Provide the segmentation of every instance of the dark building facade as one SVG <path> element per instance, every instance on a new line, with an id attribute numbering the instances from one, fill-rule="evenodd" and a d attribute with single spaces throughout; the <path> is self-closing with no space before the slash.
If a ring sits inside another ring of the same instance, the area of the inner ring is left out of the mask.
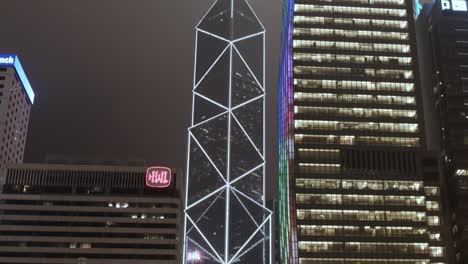
<path id="1" fill-rule="evenodd" d="M 291 0 L 285 1 L 280 82 L 280 168 L 279 201 L 280 263 L 323 264 L 413 264 L 446 263 L 445 234 L 441 231 L 440 190 L 432 170 L 437 167 L 437 159 L 426 158 L 425 147 L 424 119 L 418 69 L 412 1 L 398 0 Z"/>
<path id="2" fill-rule="evenodd" d="M 420 47 L 421 75 L 426 94 L 425 112 L 435 113 L 436 118 L 428 128 L 429 147 L 441 151 L 440 159 L 443 166 L 444 187 L 448 196 L 449 222 L 452 236 L 453 254 L 454 263 L 468 263 L 468 126 L 468 12 L 466 0 L 442 0 L 430 5 L 426 5 L 418 17 L 418 43 Z"/>
<path id="3" fill-rule="evenodd" d="M 30 112 L 34 99 L 35 95 L 17 55 L 4 55 L 0 54 L 0 143 L 0 166 L 7 164 L 18 163 L 23 162 Z"/>
<path id="4" fill-rule="evenodd" d="M 157 174 L 148 174 L 145 167 L 90 166 L 82 165 L 51 165 L 24 164 L 8 166 L 0 171 L 0 263 L 96 263 L 173 264 L 180 263 L 181 234 L 182 228 L 182 176 L 180 170 L 172 170 L 171 175 L 166 174 L 164 180 Z M 166 182 L 167 188 L 154 188 L 148 180 L 148 176 L 154 176 L 153 180 Z"/>

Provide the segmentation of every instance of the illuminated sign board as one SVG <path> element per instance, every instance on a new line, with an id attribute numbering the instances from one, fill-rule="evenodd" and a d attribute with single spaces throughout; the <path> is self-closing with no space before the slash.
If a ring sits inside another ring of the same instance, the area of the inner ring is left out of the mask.
<path id="1" fill-rule="evenodd" d="M 442 10 L 465 11 L 468 11 L 468 9 L 467 2 L 464 0 L 441 0 Z"/>
<path id="2" fill-rule="evenodd" d="M 170 168 L 164 167 L 151 167 L 147 169 L 146 176 L 146 185 L 151 188 L 166 188 L 170 186 L 172 182 L 172 172 Z"/>
<path id="3" fill-rule="evenodd" d="M 22 66 L 19 59 L 16 55 L 12 54 L 0 54 L 0 66 L 10 66 L 14 67 L 19 78 L 22 84 L 25 91 L 29 98 L 31 103 L 34 103 L 35 94 L 31 86 Z"/>
<path id="4" fill-rule="evenodd" d="M 14 64 L 15 58 L 11 55 L 0 55 L 0 65 L 5 66 L 13 66 Z"/>

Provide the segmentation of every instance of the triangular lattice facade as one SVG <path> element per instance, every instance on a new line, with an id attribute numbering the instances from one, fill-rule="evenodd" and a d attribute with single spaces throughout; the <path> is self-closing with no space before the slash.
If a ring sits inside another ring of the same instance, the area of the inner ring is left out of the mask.
<path id="1" fill-rule="evenodd" d="M 246 0 L 217 0 L 196 28 L 196 57 L 194 75 L 192 126 L 189 130 L 189 139 L 185 221 L 184 263 L 270 263 L 271 240 L 271 212 L 265 206 L 265 181 L 264 177 L 265 167 L 264 121 L 265 91 L 264 56 L 265 32 L 262 25 Z"/>

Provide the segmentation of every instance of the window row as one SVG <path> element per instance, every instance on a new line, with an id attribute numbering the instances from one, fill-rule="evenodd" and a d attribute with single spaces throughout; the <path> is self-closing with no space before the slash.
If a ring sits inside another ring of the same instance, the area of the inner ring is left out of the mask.
<path id="1" fill-rule="evenodd" d="M 299 241 L 299 248 L 301 251 L 313 253 L 316 252 L 335 252 L 358 253 L 389 253 L 412 254 L 420 254 L 429 253 L 428 243 L 377 243 L 355 242 L 327 242 L 323 241 L 319 242 L 307 242 Z"/>
<path id="2" fill-rule="evenodd" d="M 331 149 L 317 149 L 299 148 L 298 150 L 300 158 L 310 158 L 319 157 L 322 159 L 332 160 L 334 161 L 339 162 L 340 158 L 340 152 L 339 150 Z"/>
<path id="3" fill-rule="evenodd" d="M 293 48 L 305 48 L 326 49 L 352 51 L 358 51 L 381 52 L 391 52 L 404 53 L 406 54 L 410 52 L 410 46 L 408 45 L 397 44 L 375 43 L 350 42 L 330 41 L 305 40 L 293 40 Z"/>
<path id="4" fill-rule="evenodd" d="M 328 189 L 347 189 L 370 190 L 389 190 L 412 191 L 419 191 L 422 187 L 422 182 L 406 181 L 385 181 L 363 180 L 353 180 L 345 179 L 341 180 L 337 179 L 296 179 L 296 186 L 300 188 Z"/>
<path id="5" fill-rule="evenodd" d="M 353 103 L 376 104 L 399 105 L 415 105 L 416 103 L 415 97 L 411 96 L 397 96 L 377 95 L 355 94 L 346 94 L 324 93 L 311 93 L 297 92 L 293 94 L 297 101 L 312 102 L 318 102 L 341 103 Z"/>
<path id="6" fill-rule="evenodd" d="M 406 17 L 406 9 L 397 9 L 375 8 L 354 7 L 344 6 L 332 6 L 322 5 L 300 4 L 294 4 L 294 12 L 308 12 L 328 14 L 333 15 L 340 14 L 351 15 L 374 16 L 381 16 Z"/>
<path id="7" fill-rule="evenodd" d="M 296 143 L 324 144 L 343 145 L 364 145 L 387 146 L 395 146 L 414 147 L 419 146 L 419 138 L 401 137 L 389 137 L 367 136 L 349 136 L 327 135 L 312 135 L 296 134 L 295 139 Z"/>
<path id="8" fill-rule="evenodd" d="M 410 92 L 414 92 L 414 83 L 385 82 L 358 81 L 332 80 L 326 80 L 322 79 L 318 80 L 308 79 L 294 79 L 294 85 L 301 88 L 312 88 L 335 89 L 345 90 L 347 89 L 354 90 L 387 91 Z"/>
<path id="9" fill-rule="evenodd" d="M 320 29 L 312 28 L 308 29 L 304 28 L 295 28 L 293 32 L 294 36 L 315 36 L 320 37 L 353 38 L 363 38 L 372 39 L 395 40 L 408 40 L 409 38 L 408 33 L 392 32 L 373 31 L 357 30 L 352 30 L 330 29 Z"/>
<path id="10" fill-rule="evenodd" d="M 440 188 L 438 187 L 424 187 L 425 194 L 429 196 L 439 196 L 440 194 Z"/>
<path id="11" fill-rule="evenodd" d="M 341 3 L 354 3 L 363 4 L 382 5 L 389 5 L 394 6 L 398 5 L 402 5 L 406 2 L 403 0 L 335 0 L 332 2 Z M 324 0 L 320 0 L 324 2 L 328 2 L 330 1 Z"/>
<path id="12" fill-rule="evenodd" d="M 339 205 L 382 205 L 405 206 L 420 206 L 425 205 L 425 200 L 424 196 L 394 196 L 372 195 L 354 195 L 326 194 L 296 194 L 297 203 L 319 205 L 328 205 L 332 204 Z"/>
<path id="13" fill-rule="evenodd" d="M 429 211 L 439 211 L 440 209 L 439 203 L 435 201 L 427 201 L 426 204 L 426 209 Z"/>
<path id="14" fill-rule="evenodd" d="M 294 16 L 294 24 L 303 24 L 318 25 L 330 27 L 339 26 L 350 26 L 357 27 L 355 26 L 370 27 L 378 27 L 392 29 L 408 29 L 408 22 L 406 21 L 389 20 L 375 19 L 347 18 L 338 18 L 328 17 L 312 16 L 314 17 L 306 16 L 301 16 L 297 15 L 299 16 Z"/>
<path id="15" fill-rule="evenodd" d="M 344 258 L 299 258 L 299 264 L 430 264 L 429 260 L 413 259 L 390 259 L 386 258 L 382 259 L 367 259 L 369 258 L 364 259 Z M 435 264 L 445 264 L 443 263 L 432 263 Z"/>
<path id="16" fill-rule="evenodd" d="M 313 62 L 326 62 L 331 63 L 335 62 L 342 63 L 363 64 L 376 64 L 388 66 L 391 65 L 402 66 L 406 66 L 411 65 L 412 59 L 409 57 L 400 57 L 378 56 L 371 56 L 367 55 L 363 56 L 353 55 L 329 54 L 311 53 L 302 53 L 298 52 L 294 53 L 293 57 L 295 61 Z"/>
<path id="17" fill-rule="evenodd" d="M 355 210 L 329 210 L 301 209 L 297 209 L 297 218 L 300 220 L 347 220 L 370 221 L 403 221 L 424 222 L 430 217 L 426 217 L 426 212 L 398 211 L 377 211 Z M 437 221 L 432 219 L 431 219 L 431 221 Z"/>
<path id="18" fill-rule="evenodd" d="M 375 237 L 412 237 L 416 236 L 425 235 L 427 230 L 426 228 L 416 227 L 393 227 L 371 226 L 343 226 L 321 225 L 299 225 L 298 228 L 299 235 L 310 236 L 352 236 Z"/>
<path id="19" fill-rule="evenodd" d="M 387 123 L 365 122 L 355 122 L 323 120 L 295 120 L 295 128 L 298 129 L 325 130 L 345 130 L 368 131 L 390 132 L 394 132 L 413 133 L 418 132 L 418 125 L 409 123 Z"/>
<path id="20" fill-rule="evenodd" d="M 406 80 L 413 79 L 413 72 L 409 70 L 398 70 L 380 69 L 362 68 L 352 67 L 354 68 L 334 67 L 329 67 L 307 66 L 295 66 L 294 69 L 294 73 L 297 74 L 323 75 L 334 75 L 338 76 L 359 77 L 384 78 L 397 79 L 404 79 Z"/>
<path id="21" fill-rule="evenodd" d="M 326 107 L 315 107 L 299 106 L 295 106 L 294 109 L 295 114 L 310 114 L 322 117 L 324 116 L 345 117 L 383 118 L 416 118 L 416 110 L 405 110 L 387 109 L 365 108 Z"/>

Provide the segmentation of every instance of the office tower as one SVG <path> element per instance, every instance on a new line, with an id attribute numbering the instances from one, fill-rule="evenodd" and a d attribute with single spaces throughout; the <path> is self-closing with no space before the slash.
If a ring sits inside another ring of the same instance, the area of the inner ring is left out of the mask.
<path id="1" fill-rule="evenodd" d="M 468 66 L 468 10 L 466 1 L 457 0 L 435 1 L 435 5 L 426 5 L 418 18 L 418 45 L 420 46 L 421 76 L 426 94 L 426 101 L 425 108 L 426 112 L 434 112 L 436 117 L 428 128 L 428 138 L 432 139 L 432 147 L 442 152 L 441 158 L 444 169 L 444 185 L 448 196 L 450 225 L 454 255 L 454 263 L 468 263 L 468 208 L 467 204 L 468 198 Z"/>
<path id="2" fill-rule="evenodd" d="M 264 58 L 265 30 L 246 0 L 217 0 L 196 28 L 196 56 L 194 76 L 192 124 L 189 130 L 189 137 L 185 220 L 186 226 L 184 263 L 270 263 L 270 255 L 271 211 L 266 208 L 264 192 L 265 188 L 264 174 L 265 170 L 264 113 L 265 85 Z"/>
<path id="3" fill-rule="evenodd" d="M 140 264 L 180 264 L 182 224 L 182 171 L 165 168 L 74 165 L 21 164 L 8 166 L 0 171 L 0 263 L 88 263 L 113 264 L 117 263 Z"/>
<path id="4" fill-rule="evenodd" d="M 421 105 L 412 1 L 398 0 L 302 0 L 285 1 L 284 10 L 279 100 L 280 116 L 280 180 L 279 185 L 280 263 L 321 264 L 416 264 L 445 263 L 445 248 L 434 242 L 430 237 L 441 237 L 438 207 L 429 201 L 441 201 L 436 194 L 428 200 L 424 191 L 437 193 L 437 189 L 425 188 L 424 154 L 422 150 L 425 145 L 423 112 Z"/>
<path id="5" fill-rule="evenodd" d="M 0 123 L 0 166 L 11 163 L 19 163 L 23 161 L 30 110 L 33 103 L 35 95 L 19 59 L 16 55 L 4 55 L 0 54 L 0 120 L 3 120 Z"/>

